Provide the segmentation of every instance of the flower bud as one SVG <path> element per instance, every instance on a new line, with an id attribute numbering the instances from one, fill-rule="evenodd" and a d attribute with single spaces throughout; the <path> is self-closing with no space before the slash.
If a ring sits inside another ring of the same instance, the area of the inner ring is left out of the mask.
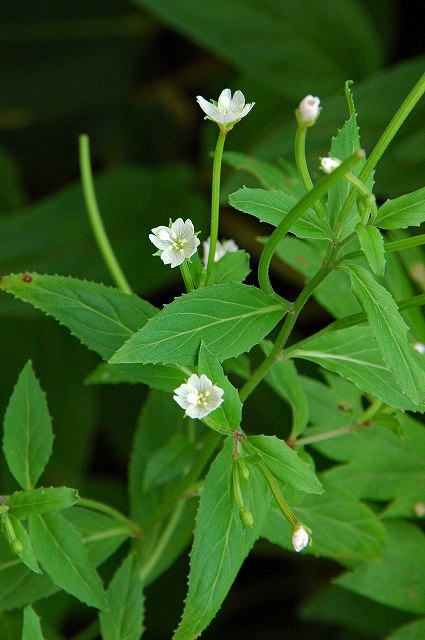
<path id="1" fill-rule="evenodd" d="M 329 174 L 333 172 L 336 168 L 340 166 L 341 162 L 339 159 L 332 157 L 323 157 L 325 158 L 321 158 L 320 167 L 326 174 Z"/>
<path id="2" fill-rule="evenodd" d="M 245 507 L 242 507 L 239 511 L 239 513 L 240 519 L 243 525 L 248 528 L 252 528 L 254 522 L 253 515 L 251 511 Z"/>
<path id="3" fill-rule="evenodd" d="M 413 342 L 413 348 L 420 354 L 425 354 L 425 346 L 423 343 L 419 342 L 415 342 L 414 344 Z"/>
<path id="4" fill-rule="evenodd" d="M 292 543 L 294 548 L 296 552 L 300 552 L 303 549 L 308 545 L 310 541 L 309 532 L 305 526 L 300 524 L 293 528 L 292 533 Z"/>
<path id="5" fill-rule="evenodd" d="M 311 95 L 307 95 L 299 104 L 298 108 L 296 111 L 296 116 L 299 126 L 304 127 L 309 127 L 314 125 L 320 114 L 321 109 L 320 106 L 320 99 L 317 97 Z"/>

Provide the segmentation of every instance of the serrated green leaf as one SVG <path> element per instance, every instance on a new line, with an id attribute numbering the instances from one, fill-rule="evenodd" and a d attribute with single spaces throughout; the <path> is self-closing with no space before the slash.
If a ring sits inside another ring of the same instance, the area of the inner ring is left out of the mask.
<path id="1" fill-rule="evenodd" d="M 244 187 L 229 196 L 229 203 L 236 209 L 257 217 L 261 222 L 265 222 L 277 227 L 280 223 L 296 204 L 297 200 L 293 196 L 282 191 L 269 191 L 262 189 L 251 189 Z M 331 232 L 327 227 L 319 218 L 314 210 L 310 209 L 291 227 L 291 232 L 301 238 L 329 239 Z"/>
<path id="2" fill-rule="evenodd" d="M 144 364 L 136 363 L 118 364 L 100 363 L 87 377 L 84 381 L 88 384 L 145 384 L 151 388 L 170 392 L 179 386 L 191 375 L 191 371 L 187 368 L 176 365 Z"/>
<path id="3" fill-rule="evenodd" d="M 185 640 L 198 637 L 214 617 L 227 594 L 237 574 L 242 563 L 252 547 L 262 528 L 269 503 L 265 493 L 265 484 L 256 469 L 250 467 L 250 475 L 245 488 L 244 497 L 247 507 L 253 512 L 254 520 L 252 529 L 243 527 L 239 518 L 238 506 L 234 497 L 232 483 L 232 439 L 228 438 L 223 448 L 209 469 L 201 496 L 196 522 L 189 578 L 189 588 L 181 623 L 173 636 L 174 640 Z"/>
<path id="4" fill-rule="evenodd" d="M 22 636 L 22 640 L 44 640 L 40 623 L 40 619 L 29 605 L 24 610 L 23 629 Z"/>
<path id="5" fill-rule="evenodd" d="M 425 221 L 425 187 L 413 192 L 406 194 L 394 199 L 389 199 L 379 208 L 377 218 L 374 223 L 378 227 L 384 229 L 404 229 L 410 226 L 418 226 Z"/>
<path id="6" fill-rule="evenodd" d="M 317 336 L 313 336 L 305 341 L 300 348 L 295 348 L 291 355 L 296 358 L 302 358 L 317 363 L 325 369 L 336 373 L 352 382 L 361 390 L 383 400 L 387 404 L 403 410 L 421 411 L 425 409 L 417 405 L 400 392 L 399 385 L 391 371 L 386 366 L 371 330 L 368 326 L 356 326 L 350 328 L 333 331 Z"/>
<path id="7" fill-rule="evenodd" d="M 309 411 L 307 398 L 300 383 L 299 375 L 293 362 L 289 360 L 284 361 L 279 361 L 275 363 L 265 378 L 265 382 L 271 386 L 277 394 L 285 399 L 290 404 L 292 412 L 293 418 L 291 433 L 291 437 L 295 437 L 301 433 L 307 425 L 309 418 Z M 261 345 L 267 356 L 271 352 L 272 346 L 270 342 L 264 341 Z"/>
<path id="8" fill-rule="evenodd" d="M 218 261 L 214 262 L 209 282 L 211 284 L 217 284 L 229 282 L 243 282 L 250 272 L 249 261 L 250 259 L 249 254 L 244 251 L 236 251 L 234 252 L 228 252 L 221 258 Z"/>
<path id="9" fill-rule="evenodd" d="M 65 487 L 53 487 L 45 488 L 41 487 L 36 489 L 23 492 L 16 492 L 8 498 L 7 503 L 13 516 L 19 519 L 25 519 L 31 516 L 66 509 L 77 503 L 79 499 L 78 493 L 76 490 Z"/>
<path id="10" fill-rule="evenodd" d="M 360 223 L 357 224 L 355 229 L 362 249 L 367 259 L 370 266 L 376 275 L 384 275 L 385 267 L 385 257 L 384 240 L 381 234 L 377 228 L 373 226 L 365 226 Z"/>
<path id="11" fill-rule="evenodd" d="M 43 472 L 51 454 L 53 437 L 50 418 L 45 396 L 34 374 L 30 360 L 22 370 L 9 402 L 4 419 L 3 449 L 9 469 L 20 485 L 25 489 L 32 489 Z"/>
<path id="12" fill-rule="evenodd" d="M 323 556 L 338 560 L 353 560 L 378 559 L 385 536 L 385 531 L 375 514 L 363 504 L 348 495 L 340 493 L 336 490 L 325 487 L 325 493 L 319 496 L 300 494 L 293 491 L 285 491 L 285 497 L 299 520 L 307 524 L 312 530 L 312 545 L 307 547 L 304 552 L 319 556 Z M 289 549 L 292 548 L 290 526 L 279 510 L 273 507 L 269 513 L 262 535 L 271 542 Z"/>
<path id="13" fill-rule="evenodd" d="M 335 580 L 338 585 L 384 604 L 416 614 L 424 614 L 425 610 L 425 534 L 417 527 L 409 523 L 401 521 L 386 521 L 387 538 L 382 551 L 382 556 L 379 563 L 360 563 L 353 572 L 346 573 Z"/>
<path id="14" fill-rule="evenodd" d="M 201 343 L 198 362 L 198 375 L 204 374 L 216 385 L 220 387 L 224 390 L 224 402 L 208 416 L 208 421 L 217 426 L 220 432 L 227 432 L 237 429 L 240 425 L 242 417 L 242 406 L 237 389 L 230 383 L 227 377 L 224 373 L 221 364 L 204 343 Z"/>
<path id="15" fill-rule="evenodd" d="M 255 287 L 236 283 L 227 283 L 203 288 L 181 296 L 169 304 L 123 345 L 109 361 L 113 363 L 124 362 L 195 364 L 201 340 L 206 345 L 220 361 L 233 357 L 249 350 L 271 330 L 286 312 L 286 308 L 274 299 Z"/>
<path id="16" fill-rule="evenodd" d="M 103 640 L 139 640 L 144 630 L 144 599 L 142 591 L 139 568 L 135 555 L 131 553 L 125 559 L 117 571 L 110 584 L 106 594 L 109 610 L 100 612 L 99 617 L 102 636 Z"/>
<path id="17" fill-rule="evenodd" d="M 404 626 L 394 631 L 388 636 L 383 640 L 422 640 L 425 636 L 425 618 L 422 618 Z"/>
<path id="18" fill-rule="evenodd" d="M 425 396 L 425 369 L 423 363 L 417 356 L 407 339 L 408 328 L 401 316 L 394 300 L 389 292 L 375 280 L 367 270 L 357 265 L 343 266 L 350 276 L 353 291 L 361 305 L 368 318 L 372 332 L 380 349 L 385 362 L 394 375 L 403 392 L 417 404 L 423 403 Z"/>
<path id="19" fill-rule="evenodd" d="M 100 354 L 106 360 L 132 335 L 156 313 L 156 309 L 149 303 L 133 295 L 125 294 L 117 289 L 99 284 L 60 276 L 40 275 L 33 273 L 28 274 L 5 276 L 0 280 L 0 288 L 8 292 L 40 309 L 67 327 L 84 345 Z"/>
<path id="20" fill-rule="evenodd" d="M 320 494 L 323 490 L 321 484 L 310 465 L 303 461 L 296 452 L 292 449 L 283 441 L 273 436 L 258 435 L 246 437 L 246 441 L 249 445 L 249 452 L 252 449 L 259 453 L 263 461 L 275 477 L 282 482 L 300 491 Z"/>
<path id="21" fill-rule="evenodd" d="M 20 521 L 12 515 L 8 513 L 3 515 L 1 522 L 2 533 L 6 538 L 11 546 L 12 552 L 19 556 L 23 563 L 35 573 L 40 574 L 42 573 L 38 565 L 36 557 L 27 531 Z M 13 539 L 11 538 L 9 529 L 6 525 L 6 518 L 9 522 L 9 526 L 13 529 Z M 21 544 L 21 549 L 15 545 L 16 541 Z"/>
<path id="22" fill-rule="evenodd" d="M 90 561 L 81 536 L 73 526 L 60 515 L 55 512 L 41 515 L 30 517 L 30 536 L 37 556 L 43 568 L 56 585 L 88 605 L 101 609 L 107 609 L 107 603 L 100 578 Z"/>

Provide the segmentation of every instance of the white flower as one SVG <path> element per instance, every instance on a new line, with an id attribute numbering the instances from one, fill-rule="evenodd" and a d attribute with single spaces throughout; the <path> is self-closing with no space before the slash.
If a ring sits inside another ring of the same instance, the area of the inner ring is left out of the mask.
<path id="1" fill-rule="evenodd" d="M 245 97 L 241 91 L 237 90 L 232 97 L 230 89 L 224 89 L 220 95 L 217 103 L 214 101 L 209 102 L 201 96 L 197 96 L 197 100 L 202 110 L 207 114 L 207 118 L 217 123 L 221 128 L 230 130 L 234 124 L 249 113 L 255 103 L 245 103 Z"/>
<path id="2" fill-rule="evenodd" d="M 300 126 L 308 127 L 313 125 L 316 121 L 320 114 L 320 100 L 317 96 L 307 95 L 299 104 L 296 114 L 297 119 Z"/>
<path id="3" fill-rule="evenodd" d="M 213 411 L 222 404 L 223 398 L 224 390 L 213 384 L 209 378 L 203 373 L 200 377 L 194 373 L 188 380 L 174 391 L 175 394 L 173 399 L 185 410 L 185 415 L 194 418 L 202 418 Z"/>
<path id="4" fill-rule="evenodd" d="M 321 158 L 320 167 L 325 173 L 329 174 L 333 172 L 336 168 L 340 166 L 341 162 L 339 159 L 332 157 L 323 157 L 325 158 Z"/>
<path id="5" fill-rule="evenodd" d="M 239 250 L 238 246 L 233 239 L 227 240 L 217 241 L 214 259 L 214 263 L 215 262 L 219 261 L 226 253 L 231 252 L 235 252 Z M 205 266 L 207 266 L 210 247 L 210 237 L 207 240 L 203 242 L 203 262 Z"/>
<path id="6" fill-rule="evenodd" d="M 172 268 L 181 265 L 185 259 L 189 258 L 195 253 L 200 242 L 195 233 L 193 224 L 189 218 L 184 223 L 182 218 L 179 218 L 169 226 L 171 227 L 160 226 L 152 229 L 152 233 L 148 237 L 154 245 L 159 249 L 158 253 L 165 264 L 170 264 Z"/>
<path id="7" fill-rule="evenodd" d="M 307 528 L 303 525 L 299 524 L 299 525 L 293 528 L 292 535 L 292 543 L 294 548 L 296 552 L 300 552 L 303 549 L 308 545 L 310 540 L 309 535 Z"/>

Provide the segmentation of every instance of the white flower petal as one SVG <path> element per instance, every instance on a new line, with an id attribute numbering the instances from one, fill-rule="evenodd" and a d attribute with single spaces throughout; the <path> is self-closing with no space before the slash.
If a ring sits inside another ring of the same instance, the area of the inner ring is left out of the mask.
<path id="1" fill-rule="evenodd" d="M 186 383 L 174 390 L 174 400 L 184 409 L 187 416 L 198 419 L 204 417 L 216 409 L 223 401 L 224 390 L 213 384 L 209 378 L 203 373 L 200 377 L 193 373 Z"/>
<path id="2" fill-rule="evenodd" d="M 292 536 L 292 543 L 294 548 L 296 552 L 299 552 L 306 547 L 309 543 L 309 534 L 304 526 L 301 525 L 293 529 Z"/>
<path id="3" fill-rule="evenodd" d="M 218 100 L 217 105 L 208 102 L 201 96 L 197 96 L 197 100 L 199 104 L 208 117 L 224 128 L 230 130 L 232 124 L 238 121 L 247 114 L 251 110 L 255 103 L 245 104 L 245 97 L 241 91 L 237 89 L 232 98 L 231 90 L 227 88 L 221 92 Z"/>
<path id="4" fill-rule="evenodd" d="M 299 103 L 297 117 L 298 115 L 298 121 L 300 125 L 309 126 L 315 123 L 320 113 L 320 99 L 316 96 L 308 95 Z"/>
<path id="5" fill-rule="evenodd" d="M 160 256 L 164 264 L 170 264 L 172 268 L 181 265 L 186 259 L 191 257 L 195 253 L 200 242 L 195 233 L 192 221 L 188 219 L 184 222 L 181 217 L 172 223 L 170 228 L 163 226 L 152 229 L 152 233 L 148 237 L 154 245 L 160 250 Z"/>

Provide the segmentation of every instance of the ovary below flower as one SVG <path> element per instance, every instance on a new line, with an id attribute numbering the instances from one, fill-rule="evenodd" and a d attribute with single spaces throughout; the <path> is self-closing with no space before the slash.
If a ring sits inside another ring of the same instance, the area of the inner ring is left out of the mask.
<path id="1" fill-rule="evenodd" d="M 175 222 L 171 223 L 170 227 L 160 226 L 152 229 L 152 233 L 148 237 L 158 250 L 158 254 L 161 258 L 164 264 L 170 264 L 172 268 L 181 265 L 185 259 L 190 258 L 196 251 L 200 243 L 194 230 L 193 224 L 189 218 L 184 222 L 182 218 L 178 218 Z"/>
<path id="2" fill-rule="evenodd" d="M 208 101 L 201 96 L 197 96 L 197 100 L 201 108 L 206 114 L 207 118 L 215 122 L 223 129 L 230 130 L 234 124 L 249 113 L 255 103 L 245 103 L 245 97 L 241 91 L 237 89 L 232 98 L 231 90 L 227 88 L 222 91 L 218 99 L 217 103 Z"/>
<path id="3" fill-rule="evenodd" d="M 194 418 L 203 418 L 221 405 L 223 401 L 224 390 L 214 384 L 204 373 L 199 376 L 193 373 L 187 381 L 174 390 L 174 399 L 185 411 L 185 415 Z"/>
<path id="4" fill-rule="evenodd" d="M 215 253 L 214 258 L 214 262 L 219 261 L 226 253 L 235 252 L 239 250 L 239 248 L 235 241 L 231 239 L 227 240 L 217 241 Z M 210 237 L 207 240 L 203 242 L 203 262 L 205 266 L 207 266 L 210 247 Z"/>
<path id="5" fill-rule="evenodd" d="M 310 541 L 309 532 L 305 526 L 300 524 L 294 527 L 292 533 L 292 543 L 294 548 L 296 552 L 300 552 L 302 550 L 308 545 Z"/>

